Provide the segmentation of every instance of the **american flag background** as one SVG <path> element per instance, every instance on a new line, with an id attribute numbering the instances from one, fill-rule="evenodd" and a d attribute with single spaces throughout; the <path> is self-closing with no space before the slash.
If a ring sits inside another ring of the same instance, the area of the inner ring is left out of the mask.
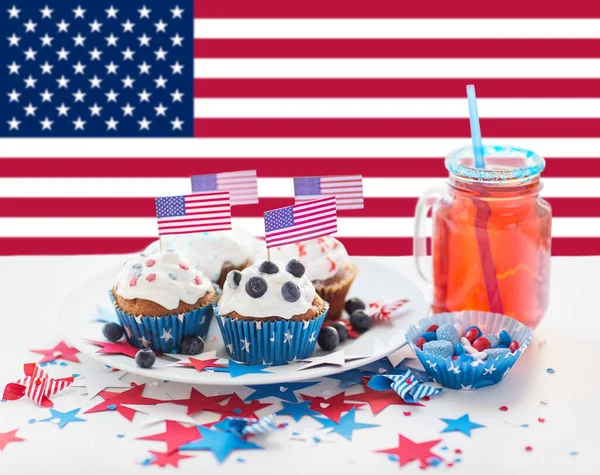
<path id="1" fill-rule="evenodd" d="M 256 170 L 247 170 L 243 171 L 228 172 L 204 175 L 195 175 L 191 177 L 192 189 L 193 192 L 201 192 L 222 190 L 229 191 L 231 199 L 231 205 L 246 205 L 259 203 L 257 176 Z"/>
<path id="2" fill-rule="evenodd" d="M 3 90 L 0 127 L 0 254 L 33 254 L 123 253 L 138 250 L 156 238 L 154 198 L 190 192 L 190 176 L 256 168 L 261 203 L 235 208 L 233 222 L 263 237 L 263 211 L 293 204 L 293 176 L 363 175 L 365 208 L 343 212 L 337 235 L 354 255 L 400 255 L 412 253 L 413 212 L 417 197 L 425 190 L 444 181 L 443 157 L 452 150 L 470 143 L 465 84 L 476 85 L 484 143 L 509 144 L 531 149 L 547 158 L 543 194 L 554 208 L 553 251 L 555 255 L 600 254 L 600 3 L 521 1 L 488 2 L 307 0 L 300 2 L 273 0 L 184 0 L 104 1 L 17 0 L 4 2 L 0 16 L 2 36 L 0 85 Z"/>
<path id="3" fill-rule="evenodd" d="M 327 196 L 336 196 L 337 210 L 363 209 L 364 205 L 363 189 L 362 184 L 362 176 L 358 175 L 352 176 L 307 177 L 294 178 L 294 190 L 296 202 L 308 201 Z"/>

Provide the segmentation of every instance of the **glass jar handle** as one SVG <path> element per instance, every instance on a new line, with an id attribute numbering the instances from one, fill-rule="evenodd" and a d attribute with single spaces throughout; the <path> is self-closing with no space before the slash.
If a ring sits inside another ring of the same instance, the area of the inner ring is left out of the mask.
<path id="1" fill-rule="evenodd" d="M 432 207 L 443 198 L 446 188 L 439 186 L 426 191 L 424 195 L 419 198 L 415 212 L 413 250 L 416 266 L 418 273 L 424 281 L 430 284 L 432 283 L 431 270 L 425 273 L 421 264 L 422 258 L 427 256 L 427 247 L 426 224 L 427 214 Z"/>

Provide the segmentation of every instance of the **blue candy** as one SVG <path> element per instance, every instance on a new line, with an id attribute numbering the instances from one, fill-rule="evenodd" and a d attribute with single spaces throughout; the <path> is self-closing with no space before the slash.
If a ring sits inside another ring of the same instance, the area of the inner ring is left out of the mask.
<path id="1" fill-rule="evenodd" d="M 477 330 L 478 334 L 478 338 L 482 336 L 482 332 L 480 328 L 476 326 L 469 326 L 465 331 L 465 333 L 469 331 L 469 330 L 473 328 Z"/>
<path id="2" fill-rule="evenodd" d="M 464 347 L 459 343 L 454 346 L 454 355 L 459 356 L 464 355 L 465 353 Z"/>
<path id="3" fill-rule="evenodd" d="M 510 350 L 507 348 L 495 348 L 491 349 L 485 350 L 485 352 L 488 356 L 488 358 L 494 359 L 498 358 L 502 358 L 506 356 L 506 354 L 510 354 Z"/>
<path id="4" fill-rule="evenodd" d="M 443 358 L 453 357 L 453 345 L 449 341 L 445 341 L 434 341 L 426 342 L 423 346 L 423 352 L 436 356 Z"/>
<path id="5" fill-rule="evenodd" d="M 427 342 L 431 341 L 436 340 L 436 333 L 434 332 L 426 332 L 422 334 L 422 339 L 423 337 L 426 341 Z"/>
<path id="6" fill-rule="evenodd" d="M 500 345 L 506 346 L 508 348 L 510 344 L 512 341 L 511 336 L 505 330 L 501 330 L 499 334 L 499 341 Z"/>
<path id="7" fill-rule="evenodd" d="M 460 336 L 457 329 L 451 324 L 444 324 L 437 329 L 436 334 L 438 340 L 443 340 L 448 341 L 454 346 L 460 342 Z"/>
<path id="8" fill-rule="evenodd" d="M 499 344 L 499 339 L 496 335 L 490 334 L 482 336 L 485 338 L 487 338 L 491 345 L 491 348 L 497 348 Z"/>

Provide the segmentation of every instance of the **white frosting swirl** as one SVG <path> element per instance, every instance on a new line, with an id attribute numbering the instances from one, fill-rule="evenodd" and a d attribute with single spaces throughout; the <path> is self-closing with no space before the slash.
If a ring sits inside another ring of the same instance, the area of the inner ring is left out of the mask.
<path id="1" fill-rule="evenodd" d="M 306 274 L 311 281 L 323 281 L 333 277 L 336 273 L 350 262 L 348 254 L 342 243 L 333 237 L 327 236 L 325 237 L 276 248 L 271 248 L 271 256 L 276 259 L 286 262 L 291 259 L 299 259 L 306 265 Z"/>
<path id="2" fill-rule="evenodd" d="M 312 303 L 316 293 L 314 287 L 306 275 L 298 278 L 286 271 L 284 263 L 273 261 L 279 267 L 279 272 L 272 274 L 260 273 L 259 268 L 262 262 L 258 262 L 242 271 L 241 280 L 238 287 L 234 289 L 233 274 L 230 272 L 223 288 L 223 293 L 218 305 L 219 312 L 224 316 L 234 311 L 245 317 L 265 318 L 272 317 L 280 317 L 287 320 L 296 315 L 305 313 L 312 307 Z M 254 276 L 261 276 L 266 280 L 268 288 L 264 295 L 255 299 L 247 293 L 245 287 L 248 280 Z M 300 298 L 294 302 L 285 301 L 281 292 L 282 285 L 288 281 L 294 282 L 300 288 Z"/>
<path id="3" fill-rule="evenodd" d="M 130 300 L 138 298 L 154 302 L 169 310 L 177 308 L 181 301 L 190 304 L 194 304 L 201 298 L 214 288 L 209 278 L 199 271 L 194 269 L 189 261 L 180 253 L 176 251 L 168 251 L 163 253 L 145 254 L 140 254 L 126 261 L 117 278 L 115 292 L 125 299 Z"/>
<path id="4" fill-rule="evenodd" d="M 230 262 L 235 267 L 243 266 L 247 261 L 254 262 L 255 245 L 256 239 L 245 231 L 238 229 L 231 231 L 224 231 L 208 233 L 176 235 L 167 235 L 162 237 L 162 246 L 165 250 L 172 249 L 180 252 L 189 259 L 193 267 L 204 273 L 213 281 L 217 281 L 221 273 L 221 269 L 226 262 Z M 146 247 L 146 253 L 159 252 L 159 240 Z"/>

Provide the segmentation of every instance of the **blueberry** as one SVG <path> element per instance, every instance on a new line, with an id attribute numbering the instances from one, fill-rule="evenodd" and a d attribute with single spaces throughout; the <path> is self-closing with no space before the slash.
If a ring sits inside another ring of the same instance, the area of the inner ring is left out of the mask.
<path id="1" fill-rule="evenodd" d="M 371 317 L 363 310 L 358 309 L 353 312 L 350 317 L 350 322 L 353 329 L 358 333 L 363 333 L 367 331 L 371 326 Z"/>
<path id="2" fill-rule="evenodd" d="M 338 333 L 333 327 L 324 327 L 320 330 L 317 341 L 321 349 L 325 351 L 331 351 L 336 348 L 340 341 Z"/>
<path id="3" fill-rule="evenodd" d="M 137 353 L 135 357 L 136 364 L 140 367 L 147 369 L 151 368 L 154 364 L 156 360 L 156 356 L 154 352 L 149 348 L 141 348 Z"/>
<path id="4" fill-rule="evenodd" d="M 348 314 L 351 315 L 354 311 L 359 310 L 365 310 L 366 306 L 364 302 L 358 298 L 351 298 L 350 300 L 346 301 L 345 305 L 345 309 Z"/>
<path id="5" fill-rule="evenodd" d="M 259 276 L 254 276 L 249 278 L 245 285 L 245 289 L 248 295 L 253 298 L 259 298 L 265 294 L 268 288 L 267 282 L 263 277 Z"/>
<path id="6" fill-rule="evenodd" d="M 274 263 L 270 261 L 263 261 L 259 267 L 259 271 L 262 273 L 269 274 L 276 274 L 280 271 L 279 270 L 278 266 Z"/>
<path id="7" fill-rule="evenodd" d="M 289 302 L 295 302 L 300 298 L 301 294 L 300 290 L 297 284 L 291 281 L 287 281 L 282 285 L 281 289 L 281 293 L 284 299 Z"/>
<path id="8" fill-rule="evenodd" d="M 296 259 L 292 259 L 287 263 L 286 267 L 286 271 L 298 278 L 300 278 L 304 275 L 305 271 L 305 267 L 303 263 L 300 261 Z"/>
<path id="9" fill-rule="evenodd" d="M 204 348 L 204 343 L 202 339 L 198 336 L 187 336 L 182 339 L 180 350 L 182 354 L 189 355 L 197 355 L 203 352 Z"/>
<path id="10" fill-rule="evenodd" d="M 347 339 L 348 335 L 348 329 L 344 322 L 340 321 L 337 321 L 333 323 L 332 322 L 331 327 L 335 328 L 338 333 L 340 343 L 344 342 Z"/>
<path id="11" fill-rule="evenodd" d="M 109 341 L 113 343 L 119 341 L 123 337 L 124 331 L 122 326 L 117 323 L 111 323 L 107 323 L 102 327 L 102 332 L 105 338 Z"/>
<path id="12" fill-rule="evenodd" d="M 226 277 L 227 282 L 232 289 L 234 289 L 238 288 L 241 280 L 242 276 L 241 272 L 237 270 L 233 270 L 227 274 L 227 279 Z"/>

